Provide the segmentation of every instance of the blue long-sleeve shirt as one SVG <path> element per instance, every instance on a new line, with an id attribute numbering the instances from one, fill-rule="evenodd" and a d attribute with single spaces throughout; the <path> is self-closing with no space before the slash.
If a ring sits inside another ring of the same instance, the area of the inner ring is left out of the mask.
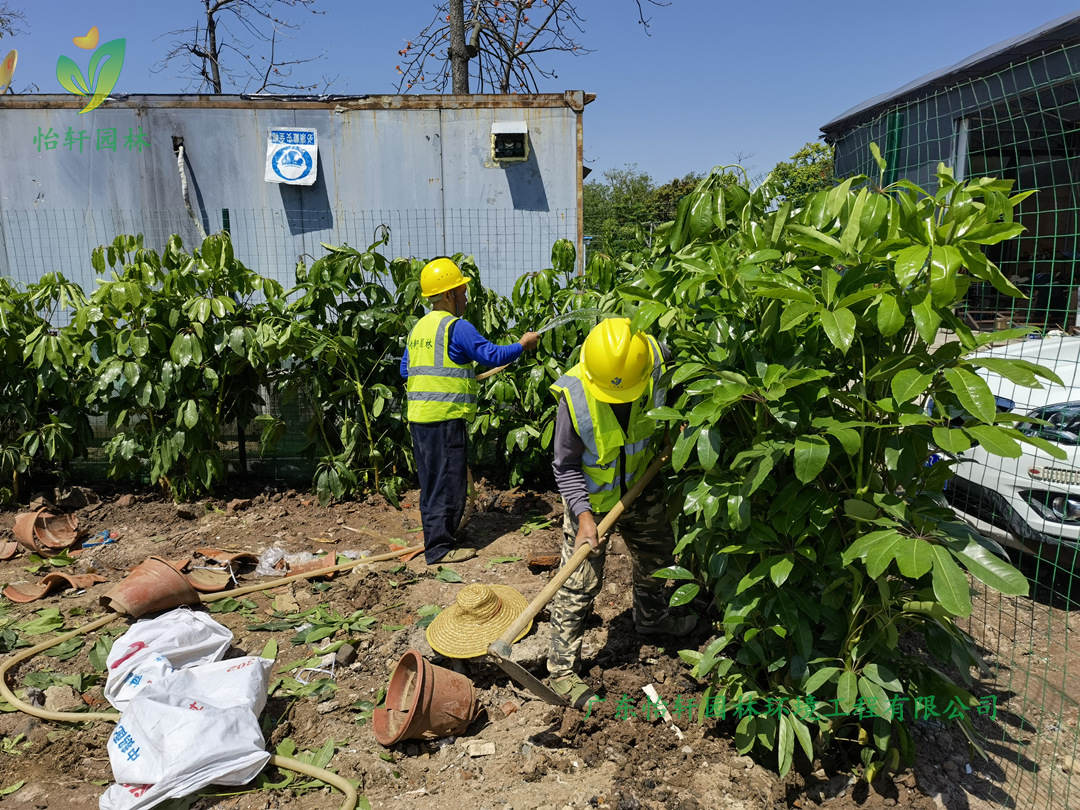
<path id="1" fill-rule="evenodd" d="M 460 365 L 470 362 L 475 362 L 485 366 L 494 367 L 507 364 L 517 359 L 523 353 L 523 347 L 518 343 L 506 345 L 497 345 L 483 337 L 469 321 L 459 318 L 450 327 L 450 339 L 448 351 L 451 360 Z M 408 378 L 408 350 L 406 349 L 400 364 L 400 373 L 403 378 Z"/>

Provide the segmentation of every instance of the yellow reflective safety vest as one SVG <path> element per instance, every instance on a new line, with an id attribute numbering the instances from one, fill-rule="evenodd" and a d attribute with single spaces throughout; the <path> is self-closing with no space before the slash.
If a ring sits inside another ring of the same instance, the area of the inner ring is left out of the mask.
<path id="1" fill-rule="evenodd" d="M 657 340 L 647 336 L 652 351 L 654 364 L 650 382 L 641 396 L 632 403 L 627 432 L 623 430 L 610 405 L 591 396 L 583 382 L 584 372 L 580 363 L 571 368 L 550 387 L 554 394 L 566 398 L 574 428 L 585 446 L 582 462 L 591 510 L 595 513 L 604 513 L 614 507 L 624 493 L 623 486 L 629 488 L 650 464 L 657 452 L 651 440 L 656 430 L 656 422 L 644 415 L 648 410 L 665 405 L 668 390 L 660 385 L 663 368 L 663 356 Z"/>
<path id="2" fill-rule="evenodd" d="M 471 420 L 476 414 L 477 386 L 473 365 L 461 366 L 450 358 L 448 332 L 450 325 L 459 319 L 444 310 L 433 310 L 420 319 L 413 328 L 408 337 L 407 417 L 410 422 L 428 423 L 461 418 Z"/>

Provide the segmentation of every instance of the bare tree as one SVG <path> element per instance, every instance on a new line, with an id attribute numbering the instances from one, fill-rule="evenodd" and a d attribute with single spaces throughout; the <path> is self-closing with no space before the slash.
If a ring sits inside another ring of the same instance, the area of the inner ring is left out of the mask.
<path id="1" fill-rule="evenodd" d="M 398 91 L 407 91 L 416 87 L 444 93 L 449 83 L 454 94 L 470 93 L 470 77 L 475 77 L 478 92 L 538 92 L 539 80 L 558 78 L 555 71 L 545 60 L 551 53 L 562 52 L 578 55 L 590 52 L 578 39 L 584 32 L 585 20 L 572 0 L 445 0 L 435 4 L 435 18 L 397 53 L 404 59 L 395 67 L 399 75 Z M 645 14 L 646 6 L 670 6 L 669 0 L 634 0 L 639 23 L 648 35 L 650 20 Z"/>
<path id="2" fill-rule="evenodd" d="M 317 0 L 202 0 L 202 17 L 192 26 L 171 31 L 164 35 L 174 38 L 169 51 L 155 66 L 154 72 L 161 72 L 176 60 L 183 60 L 183 70 L 192 80 L 192 85 L 216 94 L 224 93 L 227 88 L 244 92 L 289 91 L 312 91 L 318 84 L 302 84 L 291 79 L 294 66 L 315 61 L 323 57 L 283 58 L 278 52 L 279 40 L 285 33 L 299 29 L 300 24 L 286 20 L 280 15 L 296 9 L 316 14 L 322 13 L 313 8 Z"/>
<path id="3" fill-rule="evenodd" d="M 0 3 L 0 40 L 6 36 L 10 37 L 22 30 L 21 25 L 25 23 L 25 17 L 22 12 L 13 9 L 5 3 Z"/>

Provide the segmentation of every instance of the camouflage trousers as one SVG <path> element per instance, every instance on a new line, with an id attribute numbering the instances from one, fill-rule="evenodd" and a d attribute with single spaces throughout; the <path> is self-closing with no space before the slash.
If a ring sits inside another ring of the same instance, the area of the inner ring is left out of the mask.
<path id="1" fill-rule="evenodd" d="M 651 576 L 654 570 L 673 564 L 674 537 L 667 518 L 661 490 L 653 490 L 639 498 L 620 518 L 615 527 L 627 546 L 632 563 L 633 615 L 635 625 L 655 624 L 667 615 L 667 590 L 665 581 Z M 602 589 L 604 560 L 609 543 L 605 542 L 596 553 L 589 556 L 567 580 L 551 602 L 551 638 L 547 665 L 550 676 L 557 678 L 575 671 L 579 663 L 586 622 L 596 597 Z M 560 560 L 564 566 L 575 550 L 578 521 L 564 506 L 563 531 L 564 536 Z M 602 516 L 596 515 L 598 525 Z"/>

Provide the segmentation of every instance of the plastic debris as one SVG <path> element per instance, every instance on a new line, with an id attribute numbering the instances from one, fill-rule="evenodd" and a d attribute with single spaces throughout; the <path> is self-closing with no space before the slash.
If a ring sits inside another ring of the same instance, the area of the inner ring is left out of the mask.
<path id="1" fill-rule="evenodd" d="M 256 575 L 280 577 L 284 574 L 280 569 L 276 567 L 278 563 L 284 559 L 286 552 L 279 547 L 275 546 L 264 551 L 259 557 L 255 571 Z"/>
<path id="2" fill-rule="evenodd" d="M 171 797 L 186 796 L 209 784 L 243 785 L 252 779 L 270 759 L 257 718 L 265 703 L 272 660 L 256 656 L 220 660 L 232 642 L 232 633 L 207 615 L 180 608 L 152 619 L 136 622 L 127 633 L 116 640 L 107 660 L 106 698 L 123 713 L 106 745 L 116 784 L 109 787 L 99 801 L 101 810 L 136 810 L 152 807 Z"/>
<path id="3" fill-rule="evenodd" d="M 113 533 L 107 529 L 99 533 L 93 538 L 94 542 L 83 543 L 81 548 L 86 549 L 94 547 L 108 545 L 116 543 L 119 539 L 119 535 Z"/>

